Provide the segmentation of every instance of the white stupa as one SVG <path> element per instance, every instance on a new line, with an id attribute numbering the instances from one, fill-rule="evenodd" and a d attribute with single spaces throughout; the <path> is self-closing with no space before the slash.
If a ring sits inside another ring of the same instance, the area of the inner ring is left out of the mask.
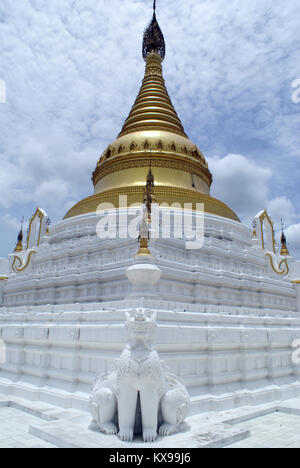
<path id="1" fill-rule="evenodd" d="M 291 360 L 292 345 L 300 336 L 300 262 L 294 262 L 287 249 L 284 235 L 281 250 L 276 246 L 272 222 L 266 210 L 255 216 L 254 231 L 240 223 L 238 216 L 224 203 L 209 196 L 212 177 L 203 154 L 188 138 L 167 93 L 162 74 L 162 63 L 165 53 L 164 41 L 154 13 L 151 24 L 145 32 L 143 54 L 146 64 L 145 76 L 139 93 L 119 136 L 103 153 L 93 174 L 94 194 L 78 203 L 68 212 L 63 220 L 50 228 L 46 212 L 38 208 L 31 220 L 27 240 L 20 231 L 16 250 L 6 259 L 0 259 L 0 338 L 6 345 L 6 361 L 0 364 L 0 393 L 50 403 L 61 407 L 88 410 L 88 400 L 95 377 L 109 370 L 113 360 L 119 356 L 124 344 L 124 325 L 126 312 L 143 307 L 156 312 L 158 327 L 157 350 L 172 372 L 182 379 L 191 396 L 190 414 L 300 396 L 300 368 Z M 129 231 L 136 217 L 136 210 L 128 207 L 135 203 L 149 203 L 149 193 L 153 208 L 149 242 L 141 243 L 140 255 L 136 258 L 138 244 Z M 194 240 L 188 227 L 181 237 L 184 220 L 192 222 L 199 227 L 199 239 Z M 170 215 L 170 237 L 165 231 Z M 105 240 L 104 225 L 111 227 Z M 149 272 L 149 283 L 146 289 L 144 279 Z M 205 213 L 202 233 L 202 205 Z M 127 277 L 126 272 L 134 284 L 133 288 Z"/>

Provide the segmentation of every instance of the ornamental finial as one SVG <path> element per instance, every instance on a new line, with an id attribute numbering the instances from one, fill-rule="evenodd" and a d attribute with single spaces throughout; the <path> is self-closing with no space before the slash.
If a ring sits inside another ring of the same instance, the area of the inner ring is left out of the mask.
<path id="1" fill-rule="evenodd" d="M 253 238 L 256 238 L 257 236 L 257 229 L 256 231 L 257 227 L 257 222 L 255 218 L 252 223 L 253 231 L 253 235 L 252 233 Z"/>
<path id="2" fill-rule="evenodd" d="M 48 218 L 46 224 L 46 235 L 50 235 L 50 228 L 51 222 L 50 218 Z"/>
<path id="3" fill-rule="evenodd" d="M 22 246 L 23 238 L 23 231 L 24 215 L 22 218 L 21 224 L 21 228 L 19 233 L 18 236 L 17 240 L 17 244 L 15 248 L 15 252 L 22 252 L 23 250 L 23 244 Z"/>
<path id="4" fill-rule="evenodd" d="M 150 52 L 155 52 L 159 54 L 162 61 L 165 56 L 165 44 L 164 37 L 157 21 L 156 16 L 156 0 L 154 0 L 153 5 L 153 16 L 151 21 L 149 25 L 146 29 L 144 33 L 143 44 L 143 57 L 146 62 L 148 56 Z"/>
<path id="5" fill-rule="evenodd" d="M 281 241 L 281 250 L 280 255 L 284 256 L 288 256 L 290 255 L 287 247 L 287 240 L 284 231 L 284 226 L 282 218 L 281 220 L 281 226 L 282 230 Z"/>
<path id="6" fill-rule="evenodd" d="M 150 164 L 149 171 L 147 175 L 145 191 L 144 190 L 143 211 L 143 216 L 140 228 L 140 232 L 138 240 L 140 244 L 140 248 L 137 256 L 146 255 L 151 255 L 149 250 L 150 230 L 151 219 L 152 209 L 152 203 L 155 201 L 154 196 L 154 178 L 151 167 L 151 149 L 150 152 Z"/>

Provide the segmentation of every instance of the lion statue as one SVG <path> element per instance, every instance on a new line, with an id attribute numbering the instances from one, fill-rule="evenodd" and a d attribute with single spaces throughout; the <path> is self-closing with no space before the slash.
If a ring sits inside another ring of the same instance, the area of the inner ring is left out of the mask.
<path id="1" fill-rule="evenodd" d="M 98 377 L 90 397 L 89 404 L 94 424 L 105 434 L 117 434 L 123 442 L 131 442 L 135 434 L 142 434 L 144 442 L 154 442 L 158 434 L 165 436 L 172 434 L 177 431 L 179 427 L 186 417 L 189 409 L 190 401 L 189 395 L 183 384 L 176 376 L 169 373 L 165 364 L 160 358 L 154 346 L 154 338 L 156 327 L 156 314 L 150 310 L 138 309 L 126 314 L 127 320 L 125 326 L 127 343 L 119 359 L 115 361 L 112 372 L 104 374 Z"/>

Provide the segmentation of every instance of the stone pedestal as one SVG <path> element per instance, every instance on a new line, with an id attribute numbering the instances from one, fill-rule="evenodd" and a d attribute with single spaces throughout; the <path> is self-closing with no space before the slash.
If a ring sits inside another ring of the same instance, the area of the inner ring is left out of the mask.
<path id="1" fill-rule="evenodd" d="M 155 265 L 151 263 L 139 263 L 141 264 L 136 264 L 130 267 L 126 270 L 126 274 L 128 279 L 132 285 L 132 290 L 128 297 L 129 298 L 158 298 L 158 292 L 156 286 L 162 275 L 161 269 Z"/>

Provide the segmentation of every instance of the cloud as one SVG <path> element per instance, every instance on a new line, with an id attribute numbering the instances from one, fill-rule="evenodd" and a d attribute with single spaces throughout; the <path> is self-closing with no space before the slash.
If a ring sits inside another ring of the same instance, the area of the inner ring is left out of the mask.
<path id="1" fill-rule="evenodd" d="M 281 219 L 284 223 L 286 227 L 287 226 L 294 222 L 299 216 L 297 216 L 295 208 L 292 202 L 285 196 L 281 196 L 283 197 L 278 197 L 273 199 L 268 202 L 267 207 L 268 211 L 272 214 L 272 218 L 274 223 L 277 228 L 281 226 Z"/>
<path id="2" fill-rule="evenodd" d="M 2 219 L 6 226 L 16 231 L 20 230 L 20 220 L 19 220 L 10 214 L 5 214 Z"/>
<path id="3" fill-rule="evenodd" d="M 240 216 L 243 223 L 249 226 L 255 215 L 262 210 L 266 208 L 271 216 L 275 228 L 277 241 L 280 242 L 281 230 L 281 223 L 283 220 L 291 253 L 296 258 L 300 258 L 300 236 L 300 224 L 293 224 L 300 220 L 300 212 L 297 212 L 293 202 L 285 196 L 271 198 L 273 178 L 272 168 L 262 167 L 242 155 L 230 154 L 222 158 L 218 157 L 208 158 L 209 166 L 214 175 L 214 182 L 212 188 L 212 195 L 220 199 L 225 202 Z"/>
<path id="4" fill-rule="evenodd" d="M 6 100 L 6 85 L 4 80 L 0 79 L 0 104 L 5 104 Z"/>
<path id="5" fill-rule="evenodd" d="M 293 252 L 295 256 L 295 258 L 300 259 L 300 223 L 298 223 L 288 227 L 286 230 L 286 234 L 288 242 L 288 246 Z"/>
<path id="6" fill-rule="evenodd" d="M 259 166 L 242 155 L 230 154 L 222 158 L 214 157 L 208 159 L 209 166 L 214 176 L 214 182 L 212 188 L 212 195 L 227 202 L 231 207 L 245 219 L 253 218 L 257 212 L 262 207 L 266 206 L 268 193 L 268 184 L 272 176 L 272 172 L 270 168 Z"/>

